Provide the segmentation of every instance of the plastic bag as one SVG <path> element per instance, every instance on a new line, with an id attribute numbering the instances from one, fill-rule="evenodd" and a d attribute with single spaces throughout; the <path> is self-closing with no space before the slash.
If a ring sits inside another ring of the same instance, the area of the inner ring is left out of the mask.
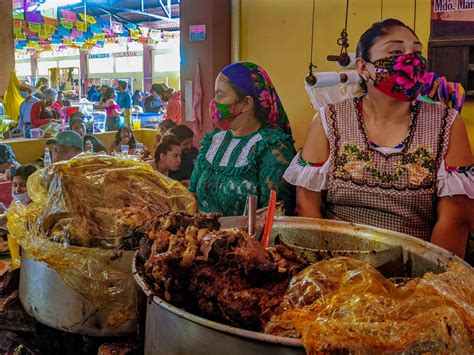
<path id="1" fill-rule="evenodd" d="M 472 325 L 474 305 L 473 299 L 474 275 L 472 269 L 454 262 L 445 273 L 437 275 L 426 274 L 423 279 L 413 279 L 404 285 L 398 287 L 365 262 L 339 257 L 313 264 L 292 280 L 279 310 L 280 314 L 272 318 L 266 327 L 265 332 L 285 336 L 301 337 L 307 353 L 314 353 L 341 350 L 353 353 L 397 353 L 404 352 L 423 353 L 473 353 L 473 344 L 474 329 Z"/>
<path id="2" fill-rule="evenodd" d="M 160 213 L 170 210 L 184 210 L 192 213 L 195 209 L 195 199 L 181 184 L 154 171 L 147 164 L 113 157 L 88 155 L 78 157 L 67 162 L 55 164 L 46 170 L 37 171 L 28 181 L 28 191 L 33 203 L 26 207 L 14 203 L 7 215 L 10 233 L 30 256 L 57 271 L 68 285 L 97 307 L 108 312 L 108 325 L 118 327 L 126 321 L 135 318 L 136 294 L 131 268 L 132 251 L 122 251 L 117 248 L 132 249 L 134 237 L 146 229 Z M 124 259 L 122 263 L 114 262 L 120 258 Z"/>

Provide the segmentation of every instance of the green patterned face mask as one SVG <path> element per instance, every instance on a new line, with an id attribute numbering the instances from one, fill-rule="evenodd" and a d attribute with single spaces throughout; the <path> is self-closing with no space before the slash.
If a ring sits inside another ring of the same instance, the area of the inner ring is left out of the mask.
<path id="1" fill-rule="evenodd" d="M 232 123 L 242 112 L 237 112 L 236 105 L 239 101 L 235 103 L 231 104 L 224 104 L 218 103 L 213 99 L 210 103 L 209 110 L 210 108 L 210 116 L 215 126 L 220 129 L 225 131 L 229 129 Z"/>

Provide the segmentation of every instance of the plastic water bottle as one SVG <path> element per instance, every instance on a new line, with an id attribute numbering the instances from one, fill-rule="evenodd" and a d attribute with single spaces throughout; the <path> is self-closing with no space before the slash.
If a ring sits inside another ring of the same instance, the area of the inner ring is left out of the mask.
<path id="1" fill-rule="evenodd" d="M 49 147 L 45 147 L 44 160 L 44 167 L 46 168 L 50 166 L 52 161 L 49 149 Z"/>
<path id="2" fill-rule="evenodd" d="M 89 139 L 85 141 L 85 145 L 89 145 L 89 148 L 87 149 L 87 153 L 92 154 L 94 153 L 93 146 L 91 140 L 90 141 Z"/>

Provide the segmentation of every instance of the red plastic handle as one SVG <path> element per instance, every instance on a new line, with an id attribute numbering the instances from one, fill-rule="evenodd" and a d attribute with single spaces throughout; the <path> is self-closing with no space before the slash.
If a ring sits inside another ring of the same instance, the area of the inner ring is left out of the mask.
<path id="1" fill-rule="evenodd" d="M 268 208 L 267 213 L 263 235 L 261 242 L 262 246 L 265 248 L 267 248 L 269 244 L 270 234 L 271 234 L 274 218 L 276 206 L 276 191 L 272 190 L 271 189 Z"/>

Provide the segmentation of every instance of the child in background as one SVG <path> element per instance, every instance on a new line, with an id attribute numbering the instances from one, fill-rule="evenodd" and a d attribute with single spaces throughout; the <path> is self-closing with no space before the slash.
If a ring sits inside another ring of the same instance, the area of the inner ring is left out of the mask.
<path id="1" fill-rule="evenodd" d="M 194 134 L 192 130 L 185 125 L 178 125 L 170 130 L 169 133 L 175 136 L 180 145 L 182 151 L 181 156 L 181 165 L 179 170 L 170 172 L 169 177 L 176 180 L 183 182 L 185 184 L 191 177 L 196 159 L 199 152 L 198 149 L 193 146 L 193 142 Z"/>
<path id="2" fill-rule="evenodd" d="M 10 180 L 14 172 L 20 165 L 16 160 L 15 154 L 13 152 L 10 146 L 4 144 L 0 144 L 0 181 Z"/>

